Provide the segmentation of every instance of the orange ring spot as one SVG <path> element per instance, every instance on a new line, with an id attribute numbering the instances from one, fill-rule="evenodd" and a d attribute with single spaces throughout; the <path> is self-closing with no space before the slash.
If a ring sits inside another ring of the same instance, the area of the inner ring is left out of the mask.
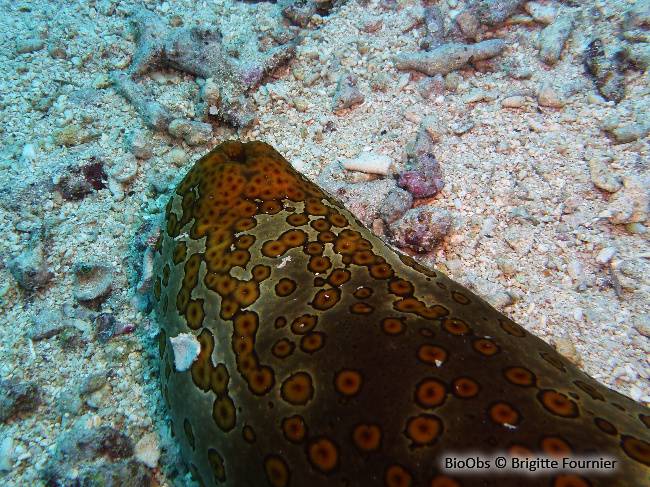
<path id="1" fill-rule="evenodd" d="M 287 223 L 288 223 L 293 226 L 301 226 L 306 225 L 309 221 L 309 217 L 306 215 L 302 213 L 296 213 L 289 215 L 286 219 Z"/>
<path id="2" fill-rule="evenodd" d="M 506 379 L 513 384 L 523 387 L 532 387 L 536 385 L 536 378 L 535 374 L 526 368 L 522 367 L 513 366 L 508 368 L 504 370 L 503 374 Z"/>
<path id="3" fill-rule="evenodd" d="M 384 262 L 385 263 L 374 264 L 370 266 L 369 271 L 371 276 L 376 279 L 387 279 L 391 278 L 394 274 L 394 272 L 392 268 L 389 264 Z"/>
<path id="4" fill-rule="evenodd" d="M 628 456 L 634 460 L 647 466 L 650 466 L 650 444 L 644 441 L 628 435 L 621 435 L 621 441 L 620 443 L 621 447 Z"/>
<path id="5" fill-rule="evenodd" d="M 526 336 L 526 333 L 523 328 L 512 321 L 508 319 L 499 319 L 499 323 L 503 330 L 507 333 L 513 336 L 521 338 Z"/>
<path id="6" fill-rule="evenodd" d="M 324 245 L 318 242 L 308 242 L 304 247 L 303 249 L 304 253 L 311 256 L 316 255 L 321 255 L 324 251 Z"/>
<path id="7" fill-rule="evenodd" d="M 264 395 L 270 391 L 275 384 L 274 372 L 272 368 L 267 366 L 261 366 L 256 370 L 252 371 L 247 379 L 250 391 L 254 394 L 259 396 Z"/>
<path id="8" fill-rule="evenodd" d="M 415 402 L 421 407 L 427 409 L 432 409 L 443 404 L 445 401 L 447 394 L 447 386 L 442 382 L 433 378 L 425 378 L 417 384 L 415 392 Z"/>
<path id="9" fill-rule="evenodd" d="M 242 429 L 242 435 L 245 442 L 253 444 L 256 440 L 256 434 L 254 430 L 251 426 L 247 425 Z"/>
<path id="10" fill-rule="evenodd" d="M 442 326 L 445 330 L 453 335 L 457 335 L 458 336 L 471 334 L 471 330 L 469 326 L 463 321 L 459 319 L 451 318 L 447 318 L 442 320 Z"/>
<path id="11" fill-rule="evenodd" d="M 204 299 L 198 299 L 196 300 L 190 300 L 186 308 L 185 315 L 188 327 L 193 330 L 197 330 L 201 328 L 205 317 L 204 304 Z"/>
<path id="12" fill-rule="evenodd" d="M 451 295 L 454 300 L 460 304 L 465 305 L 469 304 L 471 301 L 468 297 L 461 293 L 457 291 L 451 291 Z"/>
<path id="13" fill-rule="evenodd" d="M 294 334 L 303 335 L 313 330 L 316 326 L 318 321 L 318 316 L 308 314 L 304 314 L 294 319 L 290 326 L 292 331 Z"/>
<path id="14" fill-rule="evenodd" d="M 339 460 L 339 452 L 338 448 L 334 442 L 328 438 L 324 437 L 319 437 L 311 440 L 307 450 L 308 454 L 308 459 L 314 468 L 323 473 L 328 474 L 332 472 L 337 468 Z"/>
<path id="15" fill-rule="evenodd" d="M 410 282 L 400 278 L 392 280 L 389 284 L 389 292 L 398 296 L 408 296 L 413 294 L 414 290 L 413 284 Z"/>
<path id="16" fill-rule="evenodd" d="M 412 442 L 416 446 L 428 446 L 433 444 L 443 432 L 443 422 L 436 416 L 428 414 L 422 414 L 420 415 L 409 418 L 406 425 L 405 434 Z"/>
<path id="17" fill-rule="evenodd" d="M 551 457 L 560 458 L 566 457 L 570 456 L 572 452 L 572 448 L 565 440 L 558 436 L 544 436 L 540 441 L 540 449 L 547 455 Z"/>
<path id="18" fill-rule="evenodd" d="M 387 487 L 411 487 L 412 483 L 412 478 L 410 474 L 402 467 L 394 464 L 389 466 L 386 471 L 385 478 L 385 482 Z"/>
<path id="19" fill-rule="evenodd" d="M 403 333 L 405 327 L 403 319 L 391 317 L 387 318 L 384 318 L 381 325 L 384 332 L 389 335 L 397 335 Z"/>
<path id="20" fill-rule="evenodd" d="M 285 437 L 290 441 L 294 443 L 301 443 L 307 435 L 307 426 L 303 418 L 298 415 L 294 415 L 288 418 L 283 418 L 281 424 L 281 428 Z"/>
<path id="21" fill-rule="evenodd" d="M 319 232 L 325 232 L 330 230 L 331 228 L 331 223 L 330 223 L 326 220 L 322 218 L 318 218 L 320 219 L 313 220 L 310 224 L 311 227 L 315 230 Z"/>
<path id="22" fill-rule="evenodd" d="M 335 240 L 336 236 L 333 232 L 329 231 L 324 231 L 320 233 L 319 233 L 317 237 L 318 242 L 325 243 L 331 243 Z"/>
<path id="23" fill-rule="evenodd" d="M 594 421 L 597 427 L 602 431 L 609 435 L 618 435 L 618 430 L 613 424 L 606 420 L 602 418 L 595 418 Z"/>
<path id="24" fill-rule="evenodd" d="M 296 290 L 297 286 L 296 282 L 288 278 L 283 278 L 278 281 L 275 287 L 275 291 L 278 296 L 283 297 L 289 296 L 291 294 Z"/>
<path id="25" fill-rule="evenodd" d="M 448 357 L 448 352 L 444 348 L 437 346 L 428 344 L 424 344 L 419 347 L 417 354 L 418 359 L 427 364 L 437 365 L 438 367 L 442 365 L 447 361 Z"/>
<path id="26" fill-rule="evenodd" d="M 355 427 L 352 432 L 352 440 L 356 447 L 362 451 L 367 452 L 376 451 L 381 447 L 382 433 L 380 427 L 374 424 L 360 424 Z"/>
<path id="27" fill-rule="evenodd" d="M 282 206 L 277 200 L 273 200 L 263 202 L 260 206 L 260 213 L 269 214 L 276 214 L 282 210 Z"/>
<path id="28" fill-rule="evenodd" d="M 492 356 L 497 354 L 501 351 L 499 347 L 493 340 L 486 338 L 482 338 L 474 341 L 473 347 L 476 351 L 485 356 Z"/>
<path id="29" fill-rule="evenodd" d="M 264 466 L 267 479 L 272 487 L 286 487 L 289 485 L 291 476 L 288 466 L 284 459 L 278 455 L 268 455 L 264 461 Z"/>
<path id="30" fill-rule="evenodd" d="M 281 397 L 287 402 L 293 405 L 304 405 L 313 398 L 314 390 L 311 376 L 305 372 L 298 372 L 293 374 L 284 381 L 281 386 Z"/>
<path id="31" fill-rule="evenodd" d="M 520 420 L 520 415 L 513 406 L 505 402 L 495 402 L 489 408 L 489 417 L 496 423 L 508 426 L 516 426 Z"/>
<path id="32" fill-rule="evenodd" d="M 579 408 L 575 402 L 567 398 L 567 396 L 556 391 L 547 389 L 541 391 L 537 394 L 537 398 L 546 410 L 555 415 L 566 418 L 578 418 L 580 415 Z"/>
<path id="33" fill-rule="evenodd" d="M 545 352 L 540 352 L 540 354 L 541 358 L 545 360 L 545 361 L 557 369 L 563 372 L 566 372 L 566 369 L 562 361 L 557 357 L 549 353 Z"/>
<path id="34" fill-rule="evenodd" d="M 415 312 L 420 309 L 425 307 L 424 303 L 423 303 L 415 298 L 407 297 L 394 302 L 394 308 L 398 311 L 410 313 Z"/>
<path id="35" fill-rule="evenodd" d="M 335 375 L 334 384 L 336 391 L 345 396 L 351 397 L 359 393 L 363 382 L 361 374 L 357 371 L 349 369 L 342 369 Z"/>
<path id="36" fill-rule="evenodd" d="M 271 258 L 276 258 L 284 254 L 288 250 L 286 244 L 280 241 L 275 240 L 271 240 L 266 242 L 262 245 L 261 252 L 263 256 Z"/>
<path id="37" fill-rule="evenodd" d="M 309 271 L 315 274 L 319 274 L 324 272 L 328 270 L 332 265 L 331 261 L 328 257 L 324 256 L 317 255 L 315 256 L 311 256 L 307 267 Z"/>
<path id="38" fill-rule="evenodd" d="M 219 395 L 226 393 L 230 376 L 226 367 L 224 363 L 219 363 L 214 370 L 211 375 L 211 383 L 210 387 L 212 391 Z"/>
<path id="39" fill-rule="evenodd" d="M 605 399 L 603 395 L 595 387 L 580 380 L 573 381 L 576 386 L 591 396 L 592 399 L 600 401 L 604 401 Z"/>
<path id="40" fill-rule="evenodd" d="M 295 348 L 295 344 L 291 341 L 286 338 L 284 338 L 277 341 L 272 348 L 272 354 L 278 358 L 283 359 L 291 355 Z"/>
<path id="41" fill-rule="evenodd" d="M 260 295 L 259 284 L 254 281 L 240 281 L 234 293 L 234 296 L 238 303 L 241 308 L 245 308 L 251 305 L 258 299 Z"/>
<path id="42" fill-rule="evenodd" d="M 430 320 L 435 320 L 443 317 L 449 315 L 449 310 L 441 305 L 432 305 L 434 306 L 420 308 L 415 312 L 417 315 Z"/>
<path id="43" fill-rule="evenodd" d="M 208 449 L 208 457 L 210 468 L 214 475 L 216 480 L 220 482 L 225 482 L 226 478 L 224 465 L 224 461 L 221 455 L 217 451 L 213 449 Z"/>
<path id="44" fill-rule="evenodd" d="M 303 336 L 300 342 L 300 347 L 303 352 L 310 354 L 322 349 L 325 343 L 325 335 L 320 332 L 311 332 Z"/>
<path id="45" fill-rule="evenodd" d="M 256 312 L 249 311 L 245 311 L 237 314 L 234 318 L 234 326 L 235 334 L 239 336 L 255 335 L 257 332 L 259 324 L 259 318 Z"/>
<path id="46" fill-rule="evenodd" d="M 257 264 L 259 265 L 254 266 L 251 272 L 254 280 L 258 282 L 265 280 L 270 277 L 271 271 L 271 267 L 264 265 Z"/>
<path id="47" fill-rule="evenodd" d="M 307 240 L 307 234 L 302 230 L 293 229 L 286 231 L 280 235 L 280 241 L 288 247 L 296 247 L 304 245 Z"/>
<path id="48" fill-rule="evenodd" d="M 359 287 L 353 294 L 354 297 L 358 299 L 366 299 L 370 297 L 374 292 L 373 288 L 367 287 Z"/>
<path id="49" fill-rule="evenodd" d="M 350 312 L 354 314 L 366 315 L 370 314 L 374 311 L 374 307 L 366 303 L 356 303 L 350 306 Z"/>
<path id="50" fill-rule="evenodd" d="M 452 393 L 457 397 L 463 399 L 467 399 L 475 397 L 480 391 L 480 387 L 478 383 L 472 379 L 468 377 L 460 377 L 452 382 Z"/>
<path id="51" fill-rule="evenodd" d="M 312 307 L 318 310 L 322 311 L 333 308 L 339 301 L 341 296 L 341 291 L 337 288 L 333 288 L 331 289 L 321 290 L 316 293 L 312 302 L 310 303 Z"/>
<path id="52" fill-rule="evenodd" d="M 522 460 L 528 458 L 530 458 L 533 454 L 532 450 L 526 446 L 517 444 L 513 444 L 508 447 L 508 453 L 511 458 L 517 458 Z"/>
<path id="53" fill-rule="evenodd" d="M 216 424 L 222 431 L 226 432 L 230 431 L 235 427 L 236 421 L 236 411 L 235 406 L 231 398 L 227 396 L 223 396 L 217 398 L 214 402 L 212 416 Z"/>
<path id="54" fill-rule="evenodd" d="M 336 287 L 340 286 L 349 281 L 351 277 L 351 272 L 346 269 L 334 269 L 330 274 L 327 279 L 327 281 L 331 286 Z"/>

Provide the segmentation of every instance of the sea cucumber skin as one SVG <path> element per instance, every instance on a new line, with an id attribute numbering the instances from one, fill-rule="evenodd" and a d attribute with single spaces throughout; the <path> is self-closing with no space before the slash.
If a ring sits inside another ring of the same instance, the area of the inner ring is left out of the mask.
<path id="1" fill-rule="evenodd" d="M 551 486 L 635 486 L 650 485 L 650 410 L 591 379 L 546 343 L 533 336 L 460 285 L 388 247 L 335 200 L 295 171 L 279 153 L 265 143 L 228 141 L 197 161 L 176 189 L 166 209 L 165 223 L 156 247 L 153 300 L 159 323 L 162 393 L 186 462 L 200 483 L 207 486 L 356 486 L 421 487 L 504 485 Z M 558 455 L 599 455 L 617 460 L 617 469 L 610 473 L 560 472 L 531 476 L 490 472 L 466 477 L 442 470 L 443 457 L 464 452 L 491 455 L 501 452 Z M 193 332 L 201 344 L 201 352 L 188 371 L 175 371 L 170 337 Z"/>

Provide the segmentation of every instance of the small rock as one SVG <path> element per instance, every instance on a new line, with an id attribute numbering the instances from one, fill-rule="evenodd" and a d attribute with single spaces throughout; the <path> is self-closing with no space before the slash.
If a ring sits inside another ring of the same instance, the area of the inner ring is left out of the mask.
<path id="1" fill-rule="evenodd" d="M 161 455 L 160 439 L 156 433 L 147 433 L 136 444 L 134 450 L 134 455 L 137 460 L 150 468 L 156 468 Z"/>
<path id="2" fill-rule="evenodd" d="M 136 157 L 143 159 L 148 159 L 154 154 L 151 145 L 151 135 L 141 130 L 137 130 L 130 135 L 126 140 L 126 145 L 125 149 Z"/>
<path id="3" fill-rule="evenodd" d="M 621 182 L 614 176 L 608 166 L 608 164 L 612 162 L 612 159 L 608 157 L 594 157 L 589 160 L 590 174 L 591 180 L 594 185 L 599 188 L 609 192 L 614 193 L 620 190 L 622 186 Z"/>
<path id="4" fill-rule="evenodd" d="M 542 5 L 538 3 L 534 2 L 527 2 L 523 4 L 526 11 L 536 22 L 544 24 L 552 24 L 555 20 L 556 12 L 555 8 L 548 6 Z"/>
<path id="5" fill-rule="evenodd" d="M 422 119 L 420 126 L 420 130 L 424 130 L 431 138 L 432 142 L 438 142 L 443 135 L 446 134 L 446 129 L 440 121 L 437 116 L 433 115 L 428 115 Z"/>
<path id="6" fill-rule="evenodd" d="M 629 223 L 625 225 L 626 230 L 631 233 L 634 234 L 645 234 L 648 230 L 643 224 L 636 222 L 632 223 Z"/>
<path id="7" fill-rule="evenodd" d="M 445 88 L 450 91 L 455 92 L 459 88 L 462 78 L 459 74 L 455 72 L 451 72 L 444 77 L 445 81 Z"/>
<path id="8" fill-rule="evenodd" d="M 419 81 L 416 85 L 416 90 L 424 99 L 428 99 L 432 96 L 438 94 L 442 94 L 445 89 L 445 79 L 441 74 L 437 74 L 432 77 L 426 77 Z"/>
<path id="9" fill-rule="evenodd" d="M 44 41 L 41 39 L 25 39 L 19 38 L 16 42 L 16 53 L 22 54 L 34 52 L 43 49 L 44 45 Z"/>
<path id="10" fill-rule="evenodd" d="M 15 258 L 10 261 L 7 265 L 8 269 L 21 287 L 27 290 L 33 290 L 44 286 L 55 276 L 49 269 L 43 253 L 43 245 L 39 243 L 32 248 L 25 251 Z"/>
<path id="11" fill-rule="evenodd" d="M 540 88 L 537 94 L 537 97 L 539 105 L 552 108 L 562 108 L 566 103 L 557 93 L 552 87 L 549 83 L 544 83 Z"/>
<path id="12" fill-rule="evenodd" d="M 382 17 L 378 15 L 367 15 L 357 24 L 357 28 L 362 31 L 368 33 L 373 33 L 381 29 L 383 24 Z"/>
<path id="13" fill-rule="evenodd" d="M 475 15 L 470 9 L 467 9 L 458 14 L 455 19 L 454 19 L 460 30 L 465 37 L 472 40 L 476 38 L 479 31 L 480 25 L 478 18 Z"/>
<path id="14" fill-rule="evenodd" d="M 392 81 L 390 76 L 387 73 L 381 72 L 376 74 L 372 77 L 370 81 L 370 88 L 376 91 L 387 92 L 390 88 Z"/>
<path id="15" fill-rule="evenodd" d="M 482 23 L 489 25 L 497 25 L 502 23 L 516 11 L 523 2 L 523 0 L 482 0 L 479 2 L 471 2 L 474 3 L 480 3 L 479 14 L 479 18 Z"/>
<path id="16" fill-rule="evenodd" d="M 104 372 L 92 373 L 85 378 L 82 383 L 79 389 L 79 393 L 83 395 L 92 393 L 98 390 L 104 386 L 107 382 L 107 374 L 104 370 Z"/>
<path id="17" fill-rule="evenodd" d="M 521 227 L 523 226 L 511 226 L 504 232 L 503 237 L 510 246 L 516 251 L 519 256 L 523 256 L 527 254 L 531 251 L 535 235 L 535 231 L 529 226 Z"/>
<path id="18" fill-rule="evenodd" d="M 410 209 L 402 218 L 394 222 L 389 227 L 389 231 L 393 242 L 396 246 L 409 248 L 417 252 L 427 252 L 433 250 L 438 241 L 448 233 L 452 224 L 452 220 L 451 213 L 445 209 L 426 206 L 419 207 Z"/>
<path id="19" fill-rule="evenodd" d="M 63 391 L 58 398 L 57 403 L 58 408 L 62 411 L 73 415 L 77 415 L 81 412 L 84 405 L 84 402 L 78 393 L 76 392 Z"/>
<path id="20" fill-rule="evenodd" d="M 28 331 L 27 335 L 31 340 L 36 341 L 48 339 L 57 335 L 67 326 L 69 326 L 70 320 L 64 314 L 60 308 L 52 308 L 48 307 L 40 310 L 40 312 L 33 318 L 32 325 L 32 329 Z"/>
<path id="21" fill-rule="evenodd" d="M 208 78 L 205 83 L 201 89 L 201 97 L 204 101 L 209 107 L 216 107 L 220 105 L 221 101 L 221 95 L 219 85 L 215 82 L 213 78 Z"/>
<path id="22" fill-rule="evenodd" d="M 647 137 L 650 133 L 650 125 L 634 124 L 630 124 L 618 127 L 617 127 L 607 131 L 610 136 L 618 143 L 621 144 L 633 142 L 641 138 Z"/>
<path id="23" fill-rule="evenodd" d="M 109 313 L 100 313 L 95 319 L 94 324 L 95 330 L 97 334 L 97 337 L 100 342 L 107 342 L 113 336 L 115 329 L 115 319 L 113 315 Z"/>
<path id="24" fill-rule="evenodd" d="M 114 273 L 113 268 L 105 264 L 83 262 L 79 263 L 74 266 L 74 282 L 73 293 L 76 299 L 82 303 L 88 303 L 105 298 L 111 289 Z"/>
<path id="25" fill-rule="evenodd" d="M 15 379 L 5 379 L 0 381 L 0 423 L 6 423 L 8 420 L 21 413 L 30 411 L 36 408 L 40 401 L 38 390 L 36 384 L 31 382 L 20 382 Z"/>
<path id="26" fill-rule="evenodd" d="M 201 350 L 201 345 L 196 336 L 191 333 L 182 333 L 175 337 L 170 337 L 170 341 L 174 354 L 174 363 L 176 371 L 180 372 L 188 370 L 197 358 Z"/>
<path id="27" fill-rule="evenodd" d="M 554 65 L 560 59 L 561 53 L 574 27 L 574 19 L 570 16 L 566 16 L 545 27 L 540 33 L 539 38 L 540 52 L 539 56 L 541 61 L 549 65 Z"/>
<path id="28" fill-rule="evenodd" d="M 125 183 L 131 181 L 137 176 L 138 164 L 133 154 L 127 152 L 109 171 L 109 176 L 119 183 Z"/>
<path id="29" fill-rule="evenodd" d="M 499 256 L 496 260 L 497 265 L 506 277 L 510 277 L 517 273 L 519 269 L 516 262 L 503 256 Z"/>
<path id="30" fill-rule="evenodd" d="M 609 57 L 606 56 L 603 44 L 600 39 L 596 39 L 589 44 L 585 52 L 585 56 L 584 63 L 587 70 L 594 78 L 599 91 L 604 98 L 609 101 L 619 102 L 625 97 L 625 87 L 626 83 L 624 72 L 627 68 L 627 54 L 623 51 L 619 51 Z"/>
<path id="31" fill-rule="evenodd" d="M 526 100 L 524 96 L 517 95 L 515 96 L 511 96 L 503 99 L 501 102 L 502 107 L 507 108 L 519 108 L 526 104 Z"/>
<path id="32" fill-rule="evenodd" d="M 355 104 L 361 103 L 366 99 L 357 87 L 357 75 L 346 73 L 339 78 L 331 107 L 334 112 L 350 107 Z"/>
<path id="33" fill-rule="evenodd" d="M 341 163 L 344 169 L 352 171 L 359 171 L 367 173 L 376 174 L 387 175 L 391 173 L 391 166 L 393 163 L 392 159 L 388 156 L 369 152 L 362 152 L 355 158 L 344 159 Z"/>
<path id="34" fill-rule="evenodd" d="M 213 135 L 212 130 L 212 125 L 208 123 L 179 119 L 175 119 L 169 124 L 168 131 L 173 137 L 183 138 L 188 145 L 194 146 L 207 144 Z"/>
<path id="35" fill-rule="evenodd" d="M 386 224 L 390 224 L 403 217 L 406 212 L 410 209 L 413 203 L 413 198 L 410 193 L 402 189 L 395 188 L 389 192 L 388 195 L 379 208 L 379 215 Z"/>
<path id="36" fill-rule="evenodd" d="M 596 262 L 599 264 L 604 265 L 609 263 L 617 251 L 617 247 L 605 247 L 600 251 L 596 257 Z"/>
<path id="37" fill-rule="evenodd" d="M 646 315 L 640 315 L 633 318 L 633 325 L 636 330 L 642 335 L 650 339 L 650 317 Z"/>
<path id="38" fill-rule="evenodd" d="M 306 112 L 309 107 L 309 105 L 306 99 L 301 97 L 297 97 L 292 100 L 294 105 L 297 111 L 302 112 Z"/>
<path id="39" fill-rule="evenodd" d="M 187 153 L 183 148 L 179 147 L 174 147 L 162 157 L 166 163 L 173 164 L 179 167 L 184 165 L 189 162 L 189 157 Z"/>
<path id="40" fill-rule="evenodd" d="M 608 208 L 601 215 L 608 218 L 611 224 L 641 223 L 644 222 L 650 217 L 650 195 L 647 184 L 642 184 L 640 180 L 632 176 L 628 176 L 623 179 L 623 188 L 617 192 L 610 198 Z"/>
<path id="41" fill-rule="evenodd" d="M 55 130 L 52 134 L 55 143 L 60 146 L 72 147 L 86 143 L 99 137 L 99 134 L 91 132 L 84 127 L 76 123 L 72 123 L 63 128 Z"/>

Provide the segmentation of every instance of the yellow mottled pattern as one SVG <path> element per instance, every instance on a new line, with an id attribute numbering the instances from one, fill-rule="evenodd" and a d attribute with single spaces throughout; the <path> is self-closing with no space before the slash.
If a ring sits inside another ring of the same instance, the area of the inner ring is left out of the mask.
<path id="1" fill-rule="evenodd" d="M 154 303 L 159 322 L 162 390 L 185 460 L 200 484 L 239 487 L 280 486 L 353 486 L 420 487 L 510 485 L 561 487 L 650 485 L 650 410 L 594 381 L 546 344 L 443 275 L 393 251 L 358 222 L 342 205 L 297 173 L 283 157 L 266 143 L 227 141 L 196 162 L 170 199 L 156 249 Z M 451 452 L 481 452 L 489 455 L 497 451 L 519 456 L 597 454 L 618 459 L 619 468 L 609 475 L 565 473 L 530 476 L 457 476 L 441 471 L 440 459 Z M 181 333 L 194 333 L 201 345 L 200 355 L 188 371 L 176 371 L 169 339 Z"/>

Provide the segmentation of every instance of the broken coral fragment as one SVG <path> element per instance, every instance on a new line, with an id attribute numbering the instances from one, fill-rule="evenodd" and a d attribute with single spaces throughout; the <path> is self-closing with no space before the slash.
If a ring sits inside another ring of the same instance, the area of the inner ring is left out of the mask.
<path id="1" fill-rule="evenodd" d="M 212 78 L 218 89 L 220 96 L 218 105 L 210 107 L 210 114 L 236 126 L 246 126 L 254 121 L 254 111 L 247 99 L 247 91 L 258 86 L 265 76 L 293 57 L 299 38 L 294 39 L 278 46 L 266 46 L 255 36 L 240 49 L 234 50 L 225 45 L 221 31 L 217 27 L 168 28 L 152 13 L 142 7 L 134 15 L 138 40 L 131 73 L 136 76 L 145 74 L 149 69 L 168 66 L 208 79 Z M 130 100 L 128 92 L 121 88 L 125 95 Z"/>
<path id="2" fill-rule="evenodd" d="M 460 68 L 468 63 L 488 59 L 500 54 L 506 49 L 505 41 L 501 39 L 492 39 L 469 45 L 454 43 L 445 44 L 429 52 L 408 52 L 398 54 L 392 59 L 397 70 L 415 70 L 430 76 L 438 74 L 447 74 Z"/>

